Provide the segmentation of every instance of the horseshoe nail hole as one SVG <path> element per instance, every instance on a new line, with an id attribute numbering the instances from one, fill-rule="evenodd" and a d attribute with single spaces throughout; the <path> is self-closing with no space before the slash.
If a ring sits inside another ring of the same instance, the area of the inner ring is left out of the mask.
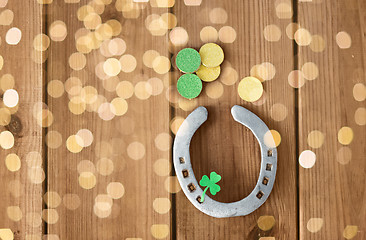
<path id="1" fill-rule="evenodd" d="M 201 196 L 199 196 L 195 199 L 201 204 L 202 204 L 201 200 Z"/>
<path id="2" fill-rule="evenodd" d="M 188 188 L 190 192 L 194 192 L 196 189 L 195 185 L 192 183 L 191 182 L 188 186 Z"/>
<path id="3" fill-rule="evenodd" d="M 183 163 L 184 165 L 185 161 L 184 157 L 179 157 L 179 160 L 182 165 Z"/>
<path id="4" fill-rule="evenodd" d="M 188 170 L 184 169 L 182 172 L 183 177 L 186 178 L 190 175 L 189 174 Z"/>
<path id="5" fill-rule="evenodd" d="M 263 197 L 264 193 L 261 191 L 259 191 L 256 196 L 259 200 L 260 199 Z"/>
<path id="6" fill-rule="evenodd" d="M 266 166 L 266 171 L 271 171 L 272 169 L 272 164 L 267 163 Z"/>
<path id="7" fill-rule="evenodd" d="M 267 152 L 267 156 L 270 157 L 272 157 L 273 153 L 272 150 L 268 150 Z"/>
<path id="8" fill-rule="evenodd" d="M 267 185 L 269 181 L 269 178 L 268 177 L 264 177 L 262 183 L 262 184 Z"/>

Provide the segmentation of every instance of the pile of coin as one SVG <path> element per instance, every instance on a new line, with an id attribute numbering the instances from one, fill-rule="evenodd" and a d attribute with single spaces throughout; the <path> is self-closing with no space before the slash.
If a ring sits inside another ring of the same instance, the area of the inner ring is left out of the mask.
<path id="1" fill-rule="evenodd" d="M 176 59 L 176 64 L 179 70 L 184 73 L 178 80 L 177 85 L 178 92 L 184 97 L 190 99 L 197 97 L 201 93 L 202 89 L 202 84 L 201 80 L 207 82 L 211 82 L 215 80 L 219 77 L 221 69 L 220 66 L 224 59 L 224 53 L 222 48 L 218 45 L 214 43 L 207 43 L 200 48 L 199 52 L 192 48 L 187 48 L 183 49 L 177 54 Z"/>

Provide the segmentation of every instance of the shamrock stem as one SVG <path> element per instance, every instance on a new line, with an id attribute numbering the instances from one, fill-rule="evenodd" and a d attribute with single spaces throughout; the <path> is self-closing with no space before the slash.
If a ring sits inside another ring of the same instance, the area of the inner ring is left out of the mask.
<path id="1" fill-rule="evenodd" d="M 207 186 L 204 190 L 201 197 L 201 204 L 204 200 L 204 198 L 205 194 L 209 187 Z"/>

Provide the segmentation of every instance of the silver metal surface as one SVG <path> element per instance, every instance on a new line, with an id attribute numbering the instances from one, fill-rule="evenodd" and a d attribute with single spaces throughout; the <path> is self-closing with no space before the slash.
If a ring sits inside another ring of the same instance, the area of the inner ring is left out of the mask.
<path id="1" fill-rule="evenodd" d="M 192 138 L 197 129 L 207 120 L 208 114 L 207 109 L 201 106 L 196 109 L 184 120 L 175 137 L 173 149 L 173 158 L 176 174 L 182 189 L 186 196 L 197 209 L 210 216 L 218 218 L 241 216 L 247 215 L 259 208 L 266 200 L 270 194 L 274 184 L 277 166 L 277 152 L 276 148 L 271 148 L 266 145 L 264 141 L 264 136 L 269 130 L 265 123 L 256 115 L 243 107 L 236 105 L 231 108 L 231 113 L 234 119 L 251 130 L 259 142 L 261 150 L 261 165 L 259 178 L 255 187 L 251 193 L 245 198 L 239 201 L 230 203 L 222 203 L 214 200 L 206 195 L 203 204 L 197 200 L 203 193 L 194 174 L 190 159 L 189 147 Z"/>

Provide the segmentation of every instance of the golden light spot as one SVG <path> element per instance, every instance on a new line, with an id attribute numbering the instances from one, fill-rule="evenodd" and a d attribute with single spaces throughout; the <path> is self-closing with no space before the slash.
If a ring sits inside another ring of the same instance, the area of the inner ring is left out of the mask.
<path id="1" fill-rule="evenodd" d="M 129 144 L 127 148 L 127 153 L 130 158 L 134 160 L 138 160 L 142 159 L 145 155 L 146 150 L 144 145 L 142 143 L 138 142 L 133 142 Z"/>
<path id="2" fill-rule="evenodd" d="M 83 160 L 79 162 L 77 166 L 77 170 L 79 174 L 83 172 L 88 172 L 95 173 L 95 168 L 94 163 L 88 160 Z"/>
<path id="3" fill-rule="evenodd" d="M 156 18 L 158 19 L 153 19 L 150 23 L 147 28 L 153 36 L 162 36 L 166 34 L 168 30 L 168 23 L 164 21 L 161 17 Z"/>
<path id="4" fill-rule="evenodd" d="M 6 90 L 14 88 L 15 82 L 14 77 L 10 74 L 5 74 L 1 77 L 0 82 L 0 84 L 1 90 L 5 92 Z"/>
<path id="5" fill-rule="evenodd" d="M 169 38 L 172 44 L 177 47 L 179 46 L 183 46 L 187 44 L 189 39 L 187 31 L 184 28 L 180 27 L 174 27 L 169 34 Z"/>
<path id="6" fill-rule="evenodd" d="M 169 8 L 174 6 L 175 2 L 175 0 L 154 0 L 150 2 L 153 7 L 156 6 L 154 7 L 165 8 Z M 154 1 L 156 5 L 153 4 Z"/>
<path id="7" fill-rule="evenodd" d="M 224 91 L 223 85 L 219 82 L 216 81 L 216 82 L 211 83 L 205 87 L 205 92 L 208 97 L 212 99 L 217 99 L 221 97 L 223 95 Z"/>
<path id="8" fill-rule="evenodd" d="M 347 32 L 342 31 L 342 32 L 337 33 L 336 38 L 336 42 L 339 47 L 339 48 L 343 49 L 347 49 L 351 47 L 352 42 L 351 37 Z"/>
<path id="9" fill-rule="evenodd" d="M 87 147 L 91 145 L 93 141 L 93 135 L 91 131 L 87 129 L 81 129 L 77 132 L 76 136 L 80 137 L 80 138 L 76 138 L 76 141 L 78 141 L 78 145 L 82 146 L 83 147 Z M 81 139 L 81 142 L 80 140 Z"/>
<path id="10" fill-rule="evenodd" d="M 171 131 L 175 134 L 176 134 L 179 128 L 183 122 L 184 120 L 184 118 L 180 117 L 174 117 L 171 122 L 170 127 Z"/>
<path id="11" fill-rule="evenodd" d="M 119 63 L 120 61 L 122 71 L 128 73 L 133 72 L 136 68 L 137 66 L 137 62 L 135 57 L 131 55 L 127 54 L 125 55 L 124 55 L 119 59 Z"/>
<path id="12" fill-rule="evenodd" d="M 22 212 L 19 206 L 10 206 L 8 207 L 7 208 L 7 214 L 9 218 L 10 219 L 17 222 L 21 220 L 23 215 L 22 216 Z"/>
<path id="13" fill-rule="evenodd" d="M 9 89 L 5 91 L 3 95 L 3 101 L 4 105 L 10 108 L 16 107 L 19 101 L 19 96 L 17 91 L 13 89 Z"/>
<path id="14" fill-rule="evenodd" d="M 67 3 L 78 3 L 81 1 L 79 0 L 64 0 L 66 4 Z M 52 238 L 52 240 L 53 240 L 53 239 Z M 56 239 L 55 238 L 55 240 L 56 240 Z"/>
<path id="15" fill-rule="evenodd" d="M 158 239 L 162 239 L 166 238 L 169 234 L 169 226 L 166 224 L 155 224 L 151 226 L 151 233 L 154 238 Z"/>
<path id="16" fill-rule="evenodd" d="M 167 198 L 155 198 L 153 202 L 153 207 L 156 212 L 160 214 L 164 214 L 168 213 L 171 208 L 171 203 L 169 199 Z"/>
<path id="17" fill-rule="evenodd" d="M 223 67 L 221 73 L 220 78 L 219 78 L 222 83 L 229 86 L 234 84 L 238 81 L 239 77 L 237 72 L 234 68 L 230 67 Z"/>
<path id="18" fill-rule="evenodd" d="M 102 22 L 101 18 L 97 13 L 93 13 L 93 12 L 85 16 L 83 20 L 85 28 L 90 29 L 96 29 Z"/>
<path id="19" fill-rule="evenodd" d="M 12 172 L 18 171 L 19 170 L 21 166 L 21 162 L 19 156 L 14 153 L 10 153 L 12 154 L 8 154 L 5 159 L 5 164 L 8 170 Z"/>
<path id="20" fill-rule="evenodd" d="M 0 146 L 4 149 L 9 149 L 13 147 L 14 145 L 14 138 L 13 134 L 9 131 L 4 131 L 0 133 Z"/>
<path id="21" fill-rule="evenodd" d="M 218 38 L 218 33 L 216 29 L 214 27 L 210 26 L 205 26 L 207 27 L 203 27 L 200 32 L 200 37 L 201 41 L 206 43 L 211 42 L 216 42 Z"/>
<path id="22" fill-rule="evenodd" d="M 159 176 L 168 176 L 170 174 L 171 170 L 171 165 L 169 161 L 165 159 L 159 159 L 157 160 L 156 160 L 153 166 L 154 172 Z"/>
<path id="23" fill-rule="evenodd" d="M 272 42 L 276 42 L 280 40 L 282 34 L 280 28 L 276 25 L 267 25 L 264 29 L 263 31 L 264 37 L 267 41 Z"/>
<path id="24" fill-rule="evenodd" d="M 264 216 L 260 216 L 257 221 L 257 224 L 260 229 L 264 231 L 268 231 L 272 229 L 274 226 L 276 221 L 275 220 L 274 216 L 270 216 L 266 215 Z"/>
<path id="25" fill-rule="evenodd" d="M 106 218 L 110 216 L 112 211 L 112 208 L 108 208 L 107 210 L 103 210 L 99 208 L 98 209 L 98 205 L 94 205 L 93 210 L 95 215 L 100 218 Z"/>
<path id="26" fill-rule="evenodd" d="M 308 62 L 304 64 L 301 69 L 302 72 L 305 79 L 306 78 L 308 80 L 312 80 L 316 79 L 319 75 L 319 70 L 316 64 L 312 62 Z"/>
<path id="27" fill-rule="evenodd" d="M 61 199 L 60 195 L 56 192 L 53 191 L 49 191 L 45 193 L 43 197 L 44 202 L 46 203 L 49 208 L 57 208 L 61 203 Z"/>
<path id="28" fill-rule="evenodd" d="M 296 23 L 290 23 L 286 28 L 286 35 L 287 35 L 289 39 L 294 39 L 295 32 L 301 27 Z"/>
<path id="29" fill-rule="evenodd" d="M 254 77 L 246 77 L 241 80 L 238 86 L 238 92 L 240 97 L 244 100 L 249 102 L 253 102 L 257 100 L 262 96 L 263 92 L 263 87 L 261 81 Z"/>
<path id="30" fill-rule="evenodd" d="M 112 28 L 112 32 L 113 36 L 117 36 L 121 33 L 122 29 L 121 23 L 117 20 L 115 19 L 111 19 L 106 22 L 106 24 L 107 24 Z"/>
<path id="31" fill-rule="evenodd" d="M 198 103 L 197 99 L 190 99 L 180 98 L 178 104 L 181 109 L 185 111 L 191 111 L 195 109 L 197 107 Z"/>
<path id="32" fill-rule="evenodd" d="M 326 43 L 323 38 L 322 36 L 318 35 L 313 35 L 312 38 L 312 40 L 309 46 L 312 51 L 317 53 L 322 52 L 325 50 Z"/>
<path id="33" fill-rule="evenodd" d="M 44 181 L 45 177 L 45 173 L 43 169 L 40 167 L 33 167 L 28 169 L 28 178 L 30 181 L 31 182 L 35 184 L 40 184 Z"/>
<path id="34" fill-rule="evenodd" d="M 358 230 L 358 226 L 352 225 L 347 225 L 343 232 L 343 237 L 347 239 L 353 239 L 357 234 Z"/>
<path id="35" fill-rule="evenodd" d="M 202 2 L 202 0 L 184 0 L 185 5 L 188 6 L 200 6 Z"/>
<path id="36" fill-rule="evenodd" d="M 280 103 L 277 103 L 272 106 L 270 112 L 272 120 L 273 118 L 276 121 L 281 121 L 285 120 L 288 114 L 288 110 L 286 106 Z"/>
<path id="37" fill-rule="evenodd" d="M 54 1 L 52 0 L 38 0 L 36 1 L 40 4 L 50 4 Z"/>
<path id="38" fill-rule="evenodd" d="M 117 85 L 116 90 L 116 92 L 118 96 L 124 99 L 128 99 L 129 98 L 133 95 L 134 91 L 134 86 L 128 81 L 122 81 Z"/>
<path id="39" fill-rule="evenodd" d="M 108 44 L 108 51 L 113 55 L 117 55 L 119 56 L 123 54 L 126 50 L 126 44 L 124 40 L 120 38 L 117 38 L 110 40 Z"/>
<path id="40" fill-rule="evenodd" d="M 118 59 L 114 58 L 109 58 L 104 62 L 103 67 L 104 72 L 109 76 L 114 76 L 118 75 L 121 71 L 121 64 Z"/>
<path id="41" fill-rule="evenodd" d="M 262 64 L 258 64 L 253 66 L 250 71 L 250 75 L 257 78 L 262 82 L 263 82 L 268 79 L 268 72 L 267 68 L 263 65 Z"/>
<path id="42" fill-rule="evenodd" d="M 95 207 L 99 209 L 99 210 L 106 211 L 111 209 L 113 205 L 113 200 L 109 195 L 105 194 L 100 194 L 96 196 L 95 201 Z"/>
<path id="43" fill-rule="evenodd" d="M 272 80 L 275 76 L 276 72 L 276 68 L 275 67 L 272 63 L 268 62 L 262 62 L 264 63 L 260 64 L 266 68 L 267 76 L 267 78 L 262 79 L 264 80 Z M 262 77 L 264 77 L 263 75 Z"/>
<path id="44" fill-rule="evenodd" d="M 221 8 L 214 8 L 210 11 L 209 15 L 209 19 L 211 23 L 218 24 L 225 24 L 227 22 L 228 16 L 228 15 L 225 9 Z"/>
<path id="45" fill-rule="evenodd" d="M 352 141 L 354 136 L 353 131 L 350 127 L 342 127 L 338 132 L 338 141 L 343 145 L 349 145 Z"/>
<path id="46" fill-rule="evenodd" d="M 0 108 L 0 124 L 1 126 L 5 126 L 9 124 L 11 120 L 11 113 L 9 109 L 7 108 Z"/>
<path id="47" fill-rule="evenodd" d="M 68 105 L 70 112 L 76 115 L 80 115 L 81 114 L 85 111 L 86 107 L 86 103 L 83 101 L 81 97 L 77 96 L 78 97 L 72 97 L 69 102 Z"/>
<path id="48" fill-rule="evenodd" d="M 306 150 L 302 152 L 299 157 L 299 164 L 304 168 L 312 168 L 314 165 L 316 161 L 316 156 L 314 152 L 309 150 Z"/>
<path id="49" fill-rule="evenodd" d="M 6 36 L 5 38 L 7 43 L 10 45 L 16 45 L 20 42 L 22 35 L 21 29 L 14 27 L 12 28 L 11 28 L 7 31 Z"/>
<path id="50" fill-rule="evenodd" d="M 66 38 L 67 34 L 67 29 L 66 25 L 63 21 L 57 20 L 58 21 L 54 21 L 50 26 L 49 31 L 50 38 L 54 41 L 62 41 Z"/>
<path id="51" fill-rule="evenodd" d="M 154 61 L 156 57 L 160 56 L 160 55 L 157 51 L 153 50 L 147 50 L 143 55 L 143 62 L 145 66 L 149 68 L 153 68 L 153 61 Z"/>
<path id="52" fill-rule="evenodd" d="M 47 35 L 43 34 L 37 34 L 33 41 L 33 46 L 36 51 L 46 51 L 48 48 L 50 44 L 50 39 Z"/>
<path id="53" fill-rule="evenodd" d="M 105 121 L 109 121 L 113 119 L 115 116 L 115 115 L 112 110 L 113 107 L 114 109 L 114 106 L 107 102 L 101 104 L 98 109 L 98 114 L 101 119 Z"/>
<path id="54" fill-rule="evenodd" d="M 313 130 L 308 134 L 307 141 L 308 145 L 313 148 L 319 148 L 323 145 L 325 137 L 323 133 L 317 130 Z"/>
<path id="55" fill-rule="evenodd" d="M 42 219 L 49 224 L 53 224 L 57 223 L 57 222 L 59 218 L 59 216 L 57 210 L 53 209 L 43 209 L 42 212 Z"/>
<path id="56" fill-rule="evenodd" d="M 322 228 L 324 223 L 324 220 L 321 218 L 310 218 L 307 223 L 307 227 L 308 231 L 312 232 L 313 233 L 319 232 Z"/>
<path id="57" fill-rule="evenodd" d="M 71 137 L 70 135 L 66 141 L 66 146 L 69 151 L 73 153 L 78 153 L 82 151 L 83 147 L 83 146 L 78 143 L 82 143 L 83 141 L 81 137 L 76 135 L 71 135 Z"/>
<path id="58" fill-rule="evenodd" d="M 82 83 L 80 79 L 76 77 L 71 77 L 67 79 L 64 86 L 66 91 L 72 96 L 75 96 L 79 94 L 82 88 Z"/>
<path id="59" fill-rule="evenodd" d="M 180 191 L 181 189 L 180 185 L 178 181 L 177 177 L 173 176 L 168 176 L 165 181 L 164 184 L 166 191 L 170 193 L 176 193 Z"/>
<path id="60" fill-rule="evenodd" d="M 150 78 L 147 82 L 151 87 L 150 89 L 148 86 L 147 90 L 150 90 L 151 88 L 151 95 L 156 96 L 162 93 L 164 87 L 163 83 L 161 79 L 156 77 L 152 77 L 154 78 Z"/>
<path id="61" fill-rule="evenodd" d="M 113 173 L 114 167 L 113 161 L 107 158 L 101 158 L 96 164 L 96 168 L 100 175 L 107 176 Z"/>
<path id="62" fill-rule="evenodd" d="M 86 64 L 86 58 L 84 54 L 77 52 L 72 54 L 71 54 L 69 58 L 69 66 L 74 70 L 80 70 L 84 68 Z"/>
<path id="63" fill-rule="evenodd" d="M 148 99 L 151 95 L 152 91 L 152 87 L 151 86 L 148 82 L 142 81 L 137 83 L 134 90 L 135 94 L 138 99 L 144 100 Z"/>
<path id="64" fill-rule="evenodd" d="M 279 146 L 281 142 L 281 136 L 279 132 L 275 130 L 269 130 L 271 131 L 267 131 L 264 136 L 264 142 L 266 146 L 270 148 L 274 148 Z"/>
<path id="65" fill-rule="evenodd" d="M 0 25 L 8 25 L 12 24 L 14 18 L 14 14 L 12 10 L 7 9 L 5 10 L 4 11 L 0 13 Z"/>
<path id="66" fill-rule="evenodd" d="M 351 161 L 352 157 L 352 152 L 350 148 L 348 147 L 342 147 L 338 150 L 336 158 L 339 163 L 343 165 L 344 165 L 348 164 Z"/>
<path id="67" fill-rule="evenodd" d="M 122 98 L 115 98 L 111 101 L 111 105 L 114 107 L 110 110 L 117 116 L 121 116 L 123 115 L 127 112 L 128 108 L 128 104 L 127 101 Z"/>
<path id="68" fill-rule="evenodd" d="M 290 1 L 281 1 L 280 3 L 276 4 L 276 14 L 279 19 L 291 19 L 293 15 L 293 13 L 291 3 Z"/>
<path id="69" fill-rule="evenodd" d="M 114 199 L 119 199 L 124 196 L 125 190 L 123 184 L 119 182 L 110 182 L 107 186 L 107 192 L 110 197 Z"/>
<path id="70" fill-rule="evenodd" d="M 81 202 L 79 196 L 76 194 L 65 194 L 63 197 L 63 203 L 67 209 L 71 210 L 75 210 L 79 207 Z"/>
<path id="71" fill-rule="evenodd" d="M 299 28 L 295 33 L 294 36 L 295 42 L 300 46 L 306 46 L 310 44 L 312 40 L 312 36 L 308 30 L 303 28 Z"/>
<path id="72" fill-rule="evenodd" d="M 90 172 L 82 172 L 79 177 L 78 182 L 79 180 L 79 185 L 83 188 L 88 190 L 94 188 L 96 184 L 96 178 L 94 174 Z"/>
<path id="73" fill-rule="evenodd" d="M 170 135 L 167 133 L 161 133 L 157 135 L 154 141 L 157 148 L 162 151 L 168 151 L 170 148 L 172 139 Z"/>
<path id="74" fill-rule="evenodd" d="M 236 39 L 237 35 L 236 31 L 233 27 L 229 26 L 225 26 L 220 29 L 218 35 L 219 33 L 219 38 L 221 42 L 226 43 L 233 43 Z"/>
<path id="75" fill-rule="evenodd" d="M 294 70 L 290 72 L 288 76 L 288 82 L 291 87 L 296 88 L 301 88 L 305 83 L 304 75 L 302 71 L 298 70 Z"/>
<path id="76" fill-rule="evenodd" d="M 175 15 L 171 13 L 163 13 L 161 16 L 161 18 L 166 24 L 168 28 L 168 29 L 172 29 L 172 28 L 176 27 L 177 23 L 177 19 Z"/>
<path id="77" fill-rule="evenodd" d="M 4 65 L 4 59 L 0 54 L 0 69 L 1 71 Z M 1 41 L 0 43 L 1 45 Z"/>
<path id="78" fill-rule="evenodd" d="M 353 96 L 356 101 L 364 101 L 366 98 L 366 86 L 362 83 L 358 83 L 354 85 L 353 90 Z"/>
<path id="79" fill-rule="evenodd" d="M 356 124 L 357 124 L 361 126 L 366 125 L 366 108 L 361 107 L 359 108 L 355 111 L 355 115 L 354 116 Z"/>
<path id="80" fill-rule="evenodd" d="M 170 69 L 171 68 L 171 64 L 169 58 L 168 58 L 164 56 L 159 56 L 155 58 L 152 65 L 155 72 L 159 74 L 163 74 L 167 73 Z"/>
<path id="81" fill-rule="evenodd" d="M 14 239 L 14 235 L 11 229 L 5 228 L 1 229 L 0 230 L 0 238 L 3 240 L 12 240 Z"/>
<path id="82" fill-rule="evenodd" d="M 54 98 L 58 98 L 62 96 L 64 92 L 64 87 L 63 83 L 59 80 L 51 80 L 47 85 L 47 91 L 50 96 Z"/>
<path id="83" fill-rule="evenodd" d="M 36 167 L 40 168 L 42 165 L 42 156 L 39 152 L 33 151 L 31 152 L 29 152 L 26 156 L 26 162 L 28 166 L 29 167 L 31 168 Z"/>
<path id="84" fill-rule="evenodd" d="M 8 1 L 9 0 L 0 0 L 0 8 L 3 8 L 7 5 Z"/>

